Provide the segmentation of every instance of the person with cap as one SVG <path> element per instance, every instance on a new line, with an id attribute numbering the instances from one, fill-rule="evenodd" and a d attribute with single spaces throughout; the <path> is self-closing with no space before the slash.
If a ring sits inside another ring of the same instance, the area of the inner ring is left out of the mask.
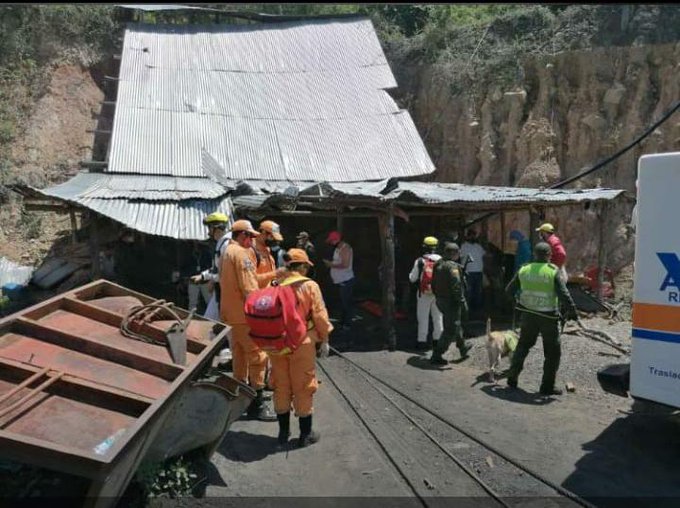
<path id="1" fill-rule="evenodd" d="M 307 334 L 300 346 L 290 354 L 271 354 L 274 391 L 273 399 L 279 425 L 278 443 L 283 444 L 287 443 L 290 433 L 290 417 L 291 405 L 299 419 L 300 434 L 297 446 L 302 447 L 318 442 L 320 434 L 312 429 L 313 396 L 319 386 L 316 377 L 316 356 L 327 357 L 329 353 L 329 336 L 333 328 L 329 320 L 328 315 L 319 285 L 307 277 L 308 271 L 313 265 L 305 251 L 294 247 L 288 251 L 286 256 L 289 274 L 280 284 L 292 286 L 296 292 L 299 313 L 307 322 Z"/>
<path id="2" fill-rule="evenodd" d="M 517 272 L 523 265 L 531 261 L 532 254 L 531 251 L 531 242 L 518 230 L 514 230 L 509 233 L 509 238 L 517 242 L 514 260 L 514 269 L 513 274 Z"/>
<path id="3" fill-rule="evenodd" d="M 353 269 L 353 249 L 347 242 L 343 241 L 341 233 L 337 231 L 330 231 L 325 242 L 334 248 L 332 260 L 325 259 L 324 263 L 330 270 L 330 274 L 332 281 L 339 289 L 341 304 L 341 317 L 340 321 L 341 329 L 345 331 L 350 330 L 353 316 L 353 288 L 355 281 Z"/>
<path id="4" fill-rule="evenodd" d="M 548 243 L 551 249 L 550 263 L 551 263 L 558 267 L 559 272 L 565 283 L 568 281 L 565 265 L 566 259 L 566 250 L 563 245 L 561 240 L 555 233 L 555 229 L 553 225 L 549 223 L 545 223 L 535 230 L 540 233 L 540 235 L 544 242 Z"/>
<path id="5" fill-rule="evenodd" d="M 435 365 L 445 365 L 449 363 L 442 357 L 454 340 L 460 352 L 462 358 L 467 358 L 471 346 L 466 343 L 463 338 L 461 324 L 461 315 L 462 309 L 465 304 L 465 297 L 461 279 L 460 266 L 455 260 L 460 250 L 457 244 L 452 242 L 446 242 L 443 257 L 435 263 L 432 284 L 432 289 L 436 299 L 436 304 L 443 316 L 443 331 L 439 340 L 433 350 L 430 362 Z"/>
<path id="6" fill-rule="evenodd" d="M 305 251 L 310 261 L 315 262 L 316 260 L 316 250 L 314 244 L 311 242 L 309 233 L 305 231 L 301 231 L 296 237 L 297 243 L 296 247 Z M 313 266 L 309 268 L 308 277 L 313 279 L 315 276 L 315 270 Z"/>
<path id="7" fill-rule="evenodd" d="M 418 324 L 417 343 L 417 349 L 422 350 L 426 348 L 430 317 L 432 318 L 433 328 L 432 341 L 435 348 L 443 330 L 443 317 L 435 302 L 435 296 L 432 291 L 432 279 L 436 262 L 440 260 L 441 256 L 435 253 L 439 242 L 437 238 L 430 236 L 424 238 L 422 247 L 423 255 L 415 260 L 413 267 L 409 274 L 409 282 L 418 284 L 417 295 L 417 320 Z"/>
<path id="8" fill-rule="evenodd" d="M 466 298 L 469 305 L 470 314 L 480 311 L 483 305 L 483 281 L 485 249 L 479 242 L 477 232 L 473 229 L 468 229 L 465 240 L 460 248 L 460 256 L 465 266 L 465 273 L 467 288 Z"/>
<path id="9" fill-rule="evenodd" d="M 191 243 L 191 250 L 183 253 L 183 260 L 181 265 L 180 274 L 183 280 L 188 280 L 187 288 L 188 304 L 188 309 L 198 309 L 200 298 L 204 300 L 206 310 L 212 296 L 212 292 L 207 283 L 202 283 L 196 284 L 191 281 L 193 274 L 200 273 L 210 269 L 214 263 L 213 256 L 213 251 L 207 243 L 194 240 Z"/>
<path id="10" fill-rule="evenodd" d="M 212 295 L 208 304 L 204 317 L 214 320 L 220 320 L 220 312 L 219 308 L 221 300 L 220 274 L 221 258 L 231 237 L 231 233 L 226 231 L 229 219 L 226 214 L 219 212 L 209 214 L 203 221 L 203 224 L 208 227 L 209 239 L 214 240 L 215 244 L 212 257 L 212 264 L 210 268 L 190 278 L 191 284 L 201 284 L 208 283 L 212 288 Z"/>
<path id="11" fill-rule="evenodd" d="M 534 248 L 534 262 L 523 265 L 508 285 L 506 291 L 512 295 L 519 289 L 519 302 L 516 309 L 521 312 L 521 328 L 520 337 L 512 359 L 507 381 L 509 387 L 516 388 L 518 384 L 518 378 L 530 349 L 534 346 L 540 333 L 542 337 L 545 360 L 544 369 L 540 391 L 541 395 L 559 395 L 563 392 L 554 386 L 561 355 L 559 323 L 561 319 L 559 308 L 560 301 L 567 307 L 566 319 L 577 319 L 576 308 L 564 281 L 559 275 L 557 266 L 549 262 L 552 250 L 549 244 L 540 241 Z"/>
<path id="12" fill-rule="evenodd" d="M 253 239 L 260 235 L 248 220 L 238 220 L 233 223 L 231 230 L 232 238 L 223 255 L 220 273 L 220 283 L 222 288 L 220 309 L 222 320 L 231 327 L 231 334 L 233 377 L 242 382 L 248 383 L 256 392 L 256 396 L 247 411 L 249 417 L 265 421 L 276 421 L 276 417 L 264 402 L 265 375 L 267 360 L 267 356 L 249 337 L 249 328 L 246 321 L 244 310 L 245 301 L 248 295 L 259 288 L 256 272 L 256 259 L 252 248 Z"/>
<path id="13" fill-rule="evenodd" d="M 283 237 L 280 232 L 280 228 L 278 224 L 268 220 L 261 223 L 259 229 L 259 236 L 256 237 L 253 243 L 253 250 L 256 261 L 256 277 L 260 288 L 266 287 L 274 280 L 286 273 L 286 267 L 277 268 L 276 262 L 271 253 L 271 247 L 277 242 L 283 241 Z"/>

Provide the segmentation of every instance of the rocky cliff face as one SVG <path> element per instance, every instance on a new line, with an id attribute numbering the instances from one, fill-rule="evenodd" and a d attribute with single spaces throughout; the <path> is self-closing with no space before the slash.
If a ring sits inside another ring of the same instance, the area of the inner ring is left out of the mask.
<path id="1" fill-rule="evenodd" d="M 546 186 L 573 175 L 615 152 L 639 135 L 680 97 L 680 43 L 634 47 L 614 47 L 585 51 L 563 53 L 549 59 L 528 61 L 523 64 L 524 75 L 521 87 L 506 90 L 494 85 L 477 96 L 450 94 L 451 87 L 434 65 L 409 66 L 405 61 L 392 65 L 400 87 L 398 99 L 410 111 L 437 168 L 435 179 L 443 182 L 530 187 Z M 607 187 L 627 190 L 634 196 L 638 157 L 644 154 L 680 150 L 680 114 L 676 113 L 639 145 L 601 170 L 575 183 L 574 187 Z M 547 211 L 546 218 L 558 227 L 570 254 L 569 267 L 573 271 L 597 263 L 598 217 L 594 208 L 569 207 Z M 632 231 L 628 227 L 633 201 L 620 200 L 609 212 L 605 229 L 609 247 L 607 265 L 618 270 L 632 262 L 634 247 Z M 506 231 L 516 228 L 528 231 L 528 212 L 506 217 Z M 500 246 L 499 223 L 497 219 L 489 224 L 489 238 Z"/>

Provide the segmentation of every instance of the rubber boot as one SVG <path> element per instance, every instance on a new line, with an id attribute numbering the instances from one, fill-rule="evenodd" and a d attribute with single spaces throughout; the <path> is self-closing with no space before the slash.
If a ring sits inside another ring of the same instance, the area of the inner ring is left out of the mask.
<path id="1" fill-rule="evenodd" d="M 317 432 L 312 430 L 312 415 L 307 416 L 299 418 L 300 434 L 298 443 L 298 447 L 302 448 L 318 442 L 320 438 L 320 434 Z"/>
<path id="2" fill-rule="evenodd" d="M 279 445 L 283 445 L 287 443 L 290 436 L 290 412 L 282 414 L 277 414 L 277 418 L 279 427 L 278 441 Z"/>
<path id="3" fill-rule="evenodd" d="M 264 400 L 263 389 L 256 390 L 256 398 L 252 402 L 247 411 L 248 418 L 263 421 L 277 421 L 276 415 L 269 409 Z"/>

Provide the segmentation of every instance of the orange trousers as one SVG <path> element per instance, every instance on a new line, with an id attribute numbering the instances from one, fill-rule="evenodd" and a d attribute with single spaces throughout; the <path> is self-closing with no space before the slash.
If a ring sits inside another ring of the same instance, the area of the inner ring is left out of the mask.
<path id="1" fill-rule="evenodd" d="M 316 377 L 316 351 L 315 342 L 308 336 L 294 353 L 287 355 L 270 355 L 272 366 L 271 374 L 274 390 L 273 397 L 274 409 L 277 414 L 283 414 L 289 412 L 292 404 L 297 417 L 305 417 L 313 414 L 313 396 L 317 389 L 318 385 Z"/>
<path id="2" fill-rule="evenodd" d="M 233 375 L 237 380 L 244 382 L 248 382 L 253 389 L 258 390 L 264 388 L 265 382 L 265 375 L 267 360 L 267 355 L 258 347 L 257 347 L 248 334 L 250 329 L 246 324 L 236 324 L 231 326 L 231 331 L 232 335 L 231 339 L 232 353 Z"/>

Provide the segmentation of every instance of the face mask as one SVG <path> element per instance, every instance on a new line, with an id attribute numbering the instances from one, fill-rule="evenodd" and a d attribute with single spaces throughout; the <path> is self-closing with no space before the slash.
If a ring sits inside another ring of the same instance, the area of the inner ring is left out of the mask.
<path id="1" fill-rule="evenodd" d="M 275 240 L 271 239 L 266 239 L 265 241 L 265 245 L 268 247 L 274 247 L 278 245 L 278 244 Z"/>

